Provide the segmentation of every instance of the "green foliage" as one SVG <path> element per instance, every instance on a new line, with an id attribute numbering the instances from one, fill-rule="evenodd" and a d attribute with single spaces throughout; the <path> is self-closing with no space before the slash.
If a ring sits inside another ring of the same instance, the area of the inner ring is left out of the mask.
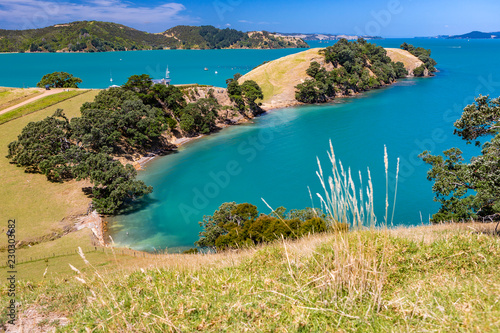
<path id="1" fill-rule="evenodd" d="M 218 117 L 218 113 L 220 106 L 214 98 L 202 98 L 193 103 L 188 104 L 182 111 L 180 122 L 180 126 L 182 130 L 191 135 L 198 133 L 207 134 L 211 132 L 216 126 L 216 121 Z"/>
<path id="2" fill-rule="evenodd" d="M 329 229 L 339 231 L 346 231 L 348 226 L 336 222 L 327 225 L 326 217 L 320 210 L 308 208 L 303 210 L 293 210 L 286 214 L 286 210 L 283 206 L 279 208 L 271 215 L 258 214 L 257 207 L 248 203 L 238 204 L 232 202 L 223 204 L 214 213 L 212 216 L 204 216 L 204 220 L 199 223 L 203 230 L 200 234 L 200 238 L 195 244 L 203 248 L 209 248 L 215 250 L 223 250 L 229 248 L 235 248 L 254 245 L 265 242 L 269 242 L 281 238 L 294 239 L 307 234 L 324 232 Z"/>
<path id="3" fill-rule="evenodd" d="M 413 72 L 414 76 L 416 77 L 420 77 L 424 76 L 426 67 L 424 66 L 426 65 L 420 65 L 420 66 L 414 69 Z"/>
<path id="4" fill-rule="evenodd" d="M 52 88 L 78 88 L 78 85 L 83 81 L 79 78 L 75 77 L 71 74 L 64 72 L 52 72 L 54 73 L 47 74 L 42 77 L 41 81 L 37 83 L 37 87 L 44 87 L 48 86 Z"/>
<path id="5" fill-rule="evenodd" d="M 119 211 L 127 200 L 133 200 L 144 195 L 152 192 L 152 187 L 146 185 L 141 181 L 135 180 L 136 171 L 132 165 L 128 164 L 124 166 L 118 161 L 114 160 L 111 156 L 105 153 L 97 153 L 95 154 L 88 154 L 87 158 L 74 168 L 77 179 L 89 179 L 93 185 L 92 189 L 93 205 L 100 213 L 107 214 L 113 214 Z"/>
<path id="6" fill-rule="evenodd" d="M 22 133 L 18 136 L 18 140 L 10 143 L 7 158 L 12 159 L 12 162 L 21 167 L 25 167 L 27 172 L 43 172 L 49 179 L 58 180 L 57 163 L 67 150 L 72 146 L 69 140 L 71 134 L 69 121 L 65 116 L 62 110 L 58 109 L 54 115 L 38 122 L 31 122 L 23 129 Z M 52 168 L 47 164 L 51 164 Z"/>
<path id="7" fill-rule="evenodd" d="M 38 122 L 31 122 L 24 128 L 16 141 L 10 143 L 8 156 L 17 166 L 24 167 L 27 172 L 38 172 L 43 174 L 51 181 L 59 181 L 75 178 L 79 180 L 87 179 L 93 184 L 92 195 L 94 207 L 101 213 L 110 214 L 118 212 L 125 202 L 151 192 L 151 188 L 146 186 L 142 181 L 135 180 L 136 170 L 130 165 L 124 166 L 105 152 L 101 152 L 92 154 L 82 139 L 76 139 L 80 122 L 69 122 L 60 108 L 54 115 Z"/>
<path id="8" fill-rule="evenodd" d="M 260 87 L 255 81 L 251 80 L 245 80 L 241 86 L 241 92 L 244 99 L 250 110 L 254 114 L 260 112 L 260 108 L 256 102 L 257 99 L 263 99 L 264 96 Z"/>
<path id="9" fill-rule="evenodd" d="M 238 81 L 242 74 L 236 73 L 233 78 L 226 80 L 227 88 L 227 92 L 231 101 L 236 105 L 236 109 L 245 116 L 247 116 L 246 111 L 250 111 L 250 115 L 254 116 L 262 112 L 261 108 L 259 106 L 256 101 L 263 98 L 262 90 L 256 82 L 252 80 L 247 80 L 240 85 Z"/>
<path id="10" fill-rule="evenodd" d="M 24 51 L 37 52 L 55 52 L 61 50 L 71 52 L 99 52 L 110 51 L 141 50 L 162 49 L 166 47 L 172 47 L 179 43 L 176 39 L 163 36 L 159 34 L 151 34 L 127 27 L 123 25 L 108 22 L 92 21 L 80 21 L 62 25 L 52 26 L 40 29 L 18 30 L 0 30 L 0 52 L 20 52 Z"/>
<path id="11" fill-rule="evenodd" d="M 424 161 L 432 166 L 428 173 L 427 179 L 434 181 L 433 190 L 435 194 L 435 200 L 441 203 L 441 208 L 433 217 L 432 221 L 436 222 L 453 220 L 460 221 L 471 219 L 493 220 L 500 219 L 500 146 L 499 122 L 500 106 L 499 98 L 490 100 L 488 96 L 479 96 L 474 104 L 468 105 L 465 109 L 460 119 L 455 123 L 456 133 L 469 143 L 481 136 L 494 136 L 491 140 L 484 143 L 480 155 L 472 158 L 469 163 L 465 163 L 461 151 L 457 148 L 452 148 L 444 152 L 444 157 L 431 155 L 427 150 L 420 154 Z M 479 145 L 478 140 L 475 145 Z"/>
<path id="12" fill-rule="evenodd" d="M 149 75 L 145 74 L 141 74 L 143 75 L 133 75 L 129 77 L 127 81 L 123 86 L 124 89 L 129 90 L 136 92 L 139 96 L 144 95 L 148 93 L 152 85 L 152 80 Z"/>
<path id="13" fill-rule="evenodd" d="M 301 102 L 306 103 L 323 103 L 335 97 L 336 93 L 347 95 L 353 93 L 360 92 L 379 87 L 383 84 L 389 84 L 399 78 L 407 76 L 407 72 L 401 62 L 393 63 L 386 53 L 385 48 L 368 43 L 363 38 L 356 41 L 350 42 L 345 39 L 341 39 L 335 45 L 325 48 L 322 52 L 325 56 L 325 60 L 333 64 L 335 68 L 331 71 L 327 71 L 316 62 L 312 62 L 306 72 L 311 78 L 296 86 L 296 99 Z"/>
<path id="14" fill-rule="evenodd" d="M 157 142 L 161 134 L 166 128 L 162 114 L 159 110 L 143 103 L 136 93 L 120 88 L 111 88 L 100 92 L 92 103 L 85 103 L 81 108 L 81 117 L 74 117 L 71 122 L 73 130 L 73 140 L 94 151 L 110 150 L 116 152 L 122 149 L 123 139 L 130 146 L 138 148 L 146 148 Z"/>
<path id="15" fill-rule="evenodd" d="M 437 70 L 434 66 L 438 63 L 437 62 L 429 56 L 431 56 L 431 50 L 429 49 L 425 49 L 421 47 L 415 47 L 412 45 L 405 42 L 400 47 L 400 48 L 409 52 L 418 58 L 424 63 L 424 67 L 431 73 L 438 71 Z M 421 76 L 423 75 L 416 75 L 415 73 L 415 76 Z M 419 70 L 419 74 L 420 74 L 421 70 Z"/>

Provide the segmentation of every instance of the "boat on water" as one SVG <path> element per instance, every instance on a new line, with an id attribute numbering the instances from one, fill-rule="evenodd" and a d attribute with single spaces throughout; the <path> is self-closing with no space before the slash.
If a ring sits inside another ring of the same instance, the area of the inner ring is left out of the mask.
<path id="1" fill-rule="evenodd" d="M 208 71 L 208 68 L 206 67 L 203 69 L 206 71 Z"/>

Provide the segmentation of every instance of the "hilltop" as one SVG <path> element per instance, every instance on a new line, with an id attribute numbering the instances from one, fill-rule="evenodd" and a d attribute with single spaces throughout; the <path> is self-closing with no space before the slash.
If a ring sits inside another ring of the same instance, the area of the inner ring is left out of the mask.
<path id="1" fill-rule="evenodd" d="M 271 49 L 284 48 L 305 48 L 309 47 L 301 38 L 283 37 L 263 31 L 257 32 L 243 32 L 232 29 L 219 29 L 212 26 L 176 26 L 162 33 L 149 33 L 137 30 L 123 25 L 110 22 L 92 21 L 77 21 L 38 29 L 18 30 L 0 30 L 0 52 L 97 52 L 137 50 L 176 49 L 206 49 L 241 48 Z"/>
<path id="2" fill-rule="evenodd" d="M 270 109 L 300 104 L 295 98 L 296 86 L 304 82 L 308 77 L 306 72 L 312 62 L 317 62 L 328 71 L 335 69 L 331 63 L 326 62 L 325 57 L 321 52 L 322 48 L 314 48 L 298 53 L 286 56 L 264 64 L 256 68 L 239 79 L 241 82 L 248 80 L 253 80 L 261 86 L 264 95 L 263 104 L 263 109 Z M 406 50 L 386 48 L 387 56 L 394 62 L 402 62 L 409 76 L 413 76 L 413 70 L 423 64 L 423 62 Z"/>

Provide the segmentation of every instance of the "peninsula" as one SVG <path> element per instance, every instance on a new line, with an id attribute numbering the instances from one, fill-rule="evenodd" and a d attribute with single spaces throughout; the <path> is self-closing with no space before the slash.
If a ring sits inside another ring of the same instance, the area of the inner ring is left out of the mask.
<path id="1" fill-rule="evenodd" d="M 317 71 L 328 73 L 345 68 L 340 64 L 334 64 L 325 57 L 325 49 L 314 48 L 302 52 L 286 56 L 259 66 L 239 79 L 241 82 L 252 80 L 258 83 L 263 92 L 262 109 L 267 110 L 304 104 L 304 102 L 298 100 L 296 94 L 298 86 L 308 82 L 313 83 L 314 79 L 308 73 L 312 63 L 319 64 Z M 378 50 L 382 57 L 387 56 L 386 64 L 395 64 L 400 63 L 399 68 L 401 72 L 400 77 L 430 76 L 432 70 L 428 70 L 425 63 L 419 57 L 411 53 L 415 48 L 405 43 L 401 46 L 408 49 L 387 48 L 383 50 L 380 46 Z M 370 86 L 362 87 L 363 81 L 362 77 L 354 75 L 356 83 L 345 89 L 340 87 L 344 84 L 340 81 L 331 82 L 334 91 L 322 101 L 327 102 L 336 97 L 344 97 L 394 82 L 395 78 L 389 78 L 384 83 L 384 73 L 380 72 L 376 75 L 375 62 L 371 63 L 369 59 L 366 59 L 361 71 L 367 74 L 367 80 L 371 80 Z M 339 43 L 355 46 L 357 42 L 348 42 L 342 39 Z M 317 85 L 310 90 L 319 91 Z M 321 102 L 315 99 L 313 102 Z M 369 46 L 374 44 L 365 43 Z"/>

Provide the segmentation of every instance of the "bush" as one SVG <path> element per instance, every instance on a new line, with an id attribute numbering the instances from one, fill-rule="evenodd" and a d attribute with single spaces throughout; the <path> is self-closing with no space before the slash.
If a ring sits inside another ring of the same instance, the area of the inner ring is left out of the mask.
<path id="1" fill-rule="evenodd" d="M 324 232 L 328 230 L 339 231 L 347 231 L 348 226 L 334 221 L 327 222 L 326 217 L 320 210 L 308 208 L 301 210 L 291 210 L 287 215 L 284 207 L 279 208 L 271 215 L 259 214 L 256 206 L 247 203 L 239 204 L 231 202 L 222 204 L 211 216 L 205 216 L 200 224 L 204 230 L 200 234 L 200 239 L 194 244 L 203 248 L 210 248 L 214 250 L 222 250 L 230 248 L 238 248 L 250 246 L 283 238 L 288 239 L 295 239 L 305 235 Z"/>

